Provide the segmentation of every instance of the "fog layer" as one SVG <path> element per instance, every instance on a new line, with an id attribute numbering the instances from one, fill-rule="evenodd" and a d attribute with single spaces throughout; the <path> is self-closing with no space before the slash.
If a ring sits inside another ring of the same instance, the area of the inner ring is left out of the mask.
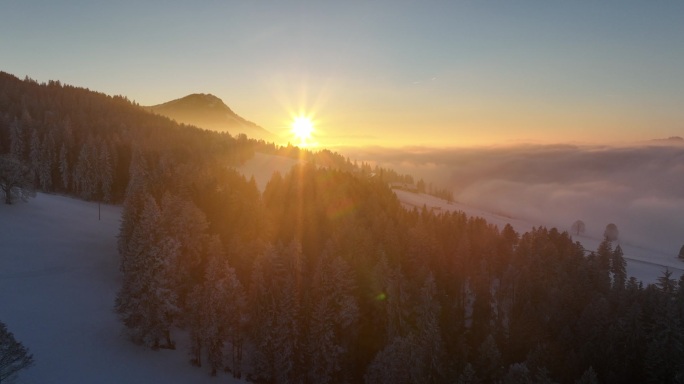
<path id="1" fill-rule="evenodd" d="M 493 148 L 434 149 L 426 148 L 385 149 L 377 148 L 351 149 L 343 151 L 351 157 L 413 175 L 437 186 L 451 188 L 457 201 L 497 213 L 567 230 L 575 220 L 582 219 L 586 224 L 586 236 L 601 237 L 607 223 L 614 223 L 620 228 L 620 242 L 656 249 L 676 256 L 684 241 L 684 145 L 654 143 L 624 147 L 587 147 L 566 145 Z"/>

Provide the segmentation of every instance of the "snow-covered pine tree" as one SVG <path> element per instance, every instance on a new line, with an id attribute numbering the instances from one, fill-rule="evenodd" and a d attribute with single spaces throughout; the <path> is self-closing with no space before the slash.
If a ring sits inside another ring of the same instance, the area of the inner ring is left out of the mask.
<path id="1" fill-rule="evenodd" d="M 73 178 L 74 190 L 84 199 L 89 200 L 97 197 L 99 186 L 98 161 L 97 148 L 93 137 L 89 136 L 82 146 L 75 164 L 73 168 Z"/>
<path id="2" fill-rule="evenodd" d="M 229 340 L 235 346 L 241 343 L 241 320 L 245 307 L 245 296 L 244 291 L 233 269 L 227 264 L 220 239 L 216 235 L 208 241 L 208 259 L 203 284 L 196 286 L 188 297 L 189 314 L 188 319 L 192 341 L 191 351 L 195 364 L 202 366 L 202 353 L 205 348 L 212 375 L 216 375 L 217 371 L 224 366 L 224 343 Z M 233 365 L 231 369 L 236 377 L 241 374 L 240 362 L 233 357 Z"/>
<path id="3" fill-rule="evenodd" d="M 178 241 L 180 248 L 179 257 L 171 267 L 176 281 L 176 290 L 179 295 L 180 305 L 185 306 L 185 297 L 194 286 L 201 283 L 205 262 L 202 251 L 208 240 L 207 232 L 208 224 L 205 214 L 191 201 L 166 192 L 162 198 L 161 207 L 160 230 L 170 237 Z"/>
<path id="4" fill-rule="evenodd" d="M 52 190 L 53 184 L 52 176 L 53 174 L 53 169 L 56 159 L 55 151 L 56 151 L 53 131 L 50 131 L 45 137 L 41 143 L 40 160 L 40 165 L 38 171 L 38 177 L 41 190 L 48 191 Z"/>
<path id="5" fill-rule="evenodd" d="M 274 362 L 276 383 L 288 383 L 297 381 L 297 375 L 301 374 L 301 351 L 302 345 L 300 324 L 301 320 L 302 268 L 302 249 L 300 243 L 293 241 L 279 253 L 280 257 L 277 261 L 276 266 L 278 270 L 276 279 L 278 280 L 276 295 L 276 315 L 274 333 L 275 331 L 274 343 L 276 352 Z"/>
<path id="6" fill-rule="evenodd" d="M 121 224 L 118 239 L 118 249 L 122 260 L 120 265 L 121 271 L 125 273 L 125 268 L 127 264 L 126 257 L 128 254 L 128 247 L 134 231 L 137 226 L 144 208 L 145 202 L 149 196 L 146 177 L 147 173 L 147 163 L 139 150 L 133 150 L 132 157 L 129 167 L 129 174 L 130 176 L 126 191 L 126 197 L 123 206 Z"/>
<path id="7" fill-rule="evenodd" d="M 177 301 L 171 267 L 178 257 L 180 246 L 178 241 L 165 235 L 159 228 L 161 214 L 158 206 L 152 197 L 148 195 L 138 224 L 135 228 L 126 246 L 125 254 L 122 259 L 123 283 L 116 300 L 116 309 L 134 341 L 156 348 L 162 347 L 173 348 L 174 345 L 170 337 L 170 328 L 178 311 Z M 160 343 L 164 338 L 166 342 L 165 346 Z"/>
<path id="8" fill-rule="evenodd" d="M 74 192 L 77 192 L 84 199 L 88 199 L 90 196 L 90 188 L 88 184 L 88 172 L 89 164 L 88 145 L 84 144 L 81 148 L 75 164 L 73 168 L 73 174 L 72 176 Z"/>
<path id="9" fill-rule="evenodd" d="M 307 374 L 310 382 L 319 383 L 345 382 L 350 381 L 350 377 L 344 377 L 344 373 L 350 371 L 344 369 L 349 356 L 350 343 L 354 338 L 354 334 L 359 316 L 359 309 L 354 296 L 354 277 L 350 268 L 340 255 L 332 256 L 329 250 L 319 260 L 314 277 L 309 299 L 311 304 L 306 353 L 308 357 L 308 365 Z"/>
<path id="10" fill-rule="evenodd" d="M 272 380 L 275 375 L 274 368 L 274 358 L 275 350 L 273 329 L 275 325 L 275 288 L 273 283 L 275 275 L 274 266 L 277 251 L 274 247 L 270 246 L 259 254 L 254 262 L 250 282 L 249 294 L 250 312 L 250 321 L 249 334 L 254 346 L 254 351 L 250 354 L 252 370 L 255 379 Z"/>
<path id="11" fill-rule="evenodd" d="M 501 378 L 503 374 L 502 369 L 502 358 L 501 353 L 493 336 L 490 333 L 478 348 L 477 370 L 480 377 L 486 382 L 498 382 Z"/>
<path id="12" fill-rule="evenodd" d="M 25 155 L 26 138 L 25 131 L 22 124 L 15 118 L 10 125 L 10 155 L 19 160 L 24 161 L 26 156 Z"/>
<path id="13" fill-rule="evenodd" d="M 145 202 L 149 196 L 146 191 L 143 185 L 139 185 L 137 189 L 129 188 L 127 196 L 123 205 L 120 229 L 118 237 L 118 249 L 121 260 L 120 265 L 120 270 L 125 273 L 129 263 L 126 256 L 133 254 L 129 250 L 129 246 L 134 232 L 138 225 L 144 208 Z"/>
<path id="14" fill-rule="evenodd" d="M 107 143 L 103 141 L 99 147 L 99 152 L 97 155 L 97 163 L 96 170 L 97 182 L 101 193 L 101 197 L 103 201 L 107 202 L 111 201 L 112 195 L 111 197 L 114 172 L 112 159 L 110 153 Z"/>
<path id="15" fill-rule="evenodd" d="M 300 331 L 301 259 L 301 248 L 298 243 L 293 242 L 289 247 L 281 248 L 268 247 L 255 261 L 250 287 L 251 319 L 251 334 L 255 349 L 252 355 L 252 368 L 258 379 L 279 383 L 293 382 L 297 374 L 300 355 Z"/>
<path id="16" fill-rule="evenodd" d="M 585 370 L 581 377 L 574 383 L 576 384 L 598 384 L 599 382 L 596 373 L 593 368 L 591 366 Z"/>
<path id="17" fill-rule="evenodd" d="M 68 155 L 67 148 L 63 142 L 59 154 L 59 168 L 60 180 L 64 189 L 67 190 L 70 188 L 71 172 L 70 166 L 68 160 Z"/>
<path id="18" fill-rule="evenodd" d="M 0 155 L 0 196 L 4 196 L 6 204 L 12 204 L 15 198 L 20 198 L 25 201 L 30 197 L 35 196 L 32 173 L 29 167 L 25 165 L 19 160 L 10 155 Z"/>
<path id="19" fill-rule="evenodd" d="M 419 296 L 415 309 L 417 322 L 416 323 L 417 347 L 415 351 L 414 364 L 412 364 L 412 376 L 414 379 L 413 383 L 431 383 L 444 381 L 446 373 L 446 365 L 447 357 L 445 348 L 439 323 L 441 311 L 440 304 L 436 299 L 437 293 L 436 282 L 431 272 L 426 278 L 419 292 Z"/>
<path id="20" fill-rule="evenodd" d="M 440 307 L 435 299 L 436 293 L 436 285 L 433 275 L 429 273 L 418 293 L 418 299 L 414 305 L 415 325 L 403 336 L 397 336 L 393 339 L 378 353 L 368 369 L 364 378 L 367 383 L 427 383 L 444 382 L 446 374 L 445 362 L 447 358 L 439 325 Z"/>
<path id="21" fill-rule="evenodd" d="M 399 268 L 389 264 L 386 257 L 382 255 L 373 272 L 379 295 L 378 303 L 383 306 L 385 311 L 387 341 L 391 341 L 397 337 L 406 335 L 409 331 L 408 320 L 409 315 L 408 294 L 405 280 Z"/>
<path id="22" fill-rule="evenodd" d="M 626 261 L 624 258 L 624 254 L 620 245 L 617 245 L 613 251 L 611 257 L 611 271 L 613 275 L 613 288 L 624 288 L 626 281 L 627 277 L 626 272 Z"/>
<path id="23" fill-rule="evenodd" d="M 364 379 L 365 383 L 370 384 L 413 384 L 411 372 L 411 367 L 414 362 L 413 353 L 416 341 L 413 333 L 406 336 L 397 336 L 382 350 L 378 353 L 372 362 L 368 367 Z"/>
<path id="24" fill-rule="evenodd" d="M 34 128 L 31 133 L 30 143 L 29 150 L 29 162 L 35 181 L 39 181 L 39 173 L 41 166 L 41 147 L 40 136 L 37 130 Z"/>

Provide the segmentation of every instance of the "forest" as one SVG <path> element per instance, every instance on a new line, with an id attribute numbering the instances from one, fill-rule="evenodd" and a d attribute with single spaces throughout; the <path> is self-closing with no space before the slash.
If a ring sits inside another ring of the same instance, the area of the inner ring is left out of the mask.
<path id="1" fill-rule="evenodd" d="M 22 163 L 36 190 L 64 194 L 88 200 L 124 204 L 118 241 L 122 285 L 113 306 L 132 342 L 154 349 L 176 349 L 175 334 L 187 331 L 192 341 L 187 360 L 212 375 L 230 375 L 258 383 L 668 383 L 684 381 L 684 280 L 674 281 L 666 270 L 657 284 L 646 286 L 626 274 L 622 249 L 608 238 L 595 250 L 586 250 L 566 232 L 541 227 L 522 234 L 458 212 L 439 212 L 403 208 L 387 184 L 395 180 L 409 181 L 410 176 L 355 163 L 329 150 L 314 152 L 186 126 L 147 112 L 132 101 L 54 82 L 41 83 L 0 72 L 0 156 Z M 257 152 L 303 159 L 287 174 L 275 173 L 263 192 L 233 168 Z"/>

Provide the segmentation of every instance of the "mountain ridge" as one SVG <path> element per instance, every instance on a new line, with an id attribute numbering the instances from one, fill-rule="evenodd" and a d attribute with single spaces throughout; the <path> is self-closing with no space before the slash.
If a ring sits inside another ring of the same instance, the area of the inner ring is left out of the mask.
<path id="1" fill-rule="evenodd" d="M 180 98 L 156 105 L 142 107 L 149 111 L 172 119 L 178 122 L 220 132 L 228 132 L 233 135 L 244 134 L 250 137 L 272 141 L 277 139 L 277 136 L 258 125 L 238 115 L 218 97 L 209 93 L 193 93 Z"/>

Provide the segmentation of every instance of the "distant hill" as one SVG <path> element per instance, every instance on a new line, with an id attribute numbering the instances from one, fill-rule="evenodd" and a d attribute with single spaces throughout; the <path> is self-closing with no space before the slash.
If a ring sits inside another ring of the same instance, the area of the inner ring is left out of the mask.
<path id="1" fill-rule="evenodd" d="M 684 138 L 683 138 L 679 136 L 670 136 L 672 137 L 657 139 L 651 140 L 656 142 L 673 143 L 684 143 Z"/>
<path id="2" fill-rule="evenodd" d="M 143 107 L 152 112 L 168 117 L 177 121 L 177 122 L 196 126 L 207 129 L 222 132 L 228 132 L 234 135 L 243 133 L 250 137 L 270 141 L 276 140 L 277 136 L 252 122 L 245 119 L 235 113 L 219 98 L 210 94 L 193 94 L 155 106 Z"/>

